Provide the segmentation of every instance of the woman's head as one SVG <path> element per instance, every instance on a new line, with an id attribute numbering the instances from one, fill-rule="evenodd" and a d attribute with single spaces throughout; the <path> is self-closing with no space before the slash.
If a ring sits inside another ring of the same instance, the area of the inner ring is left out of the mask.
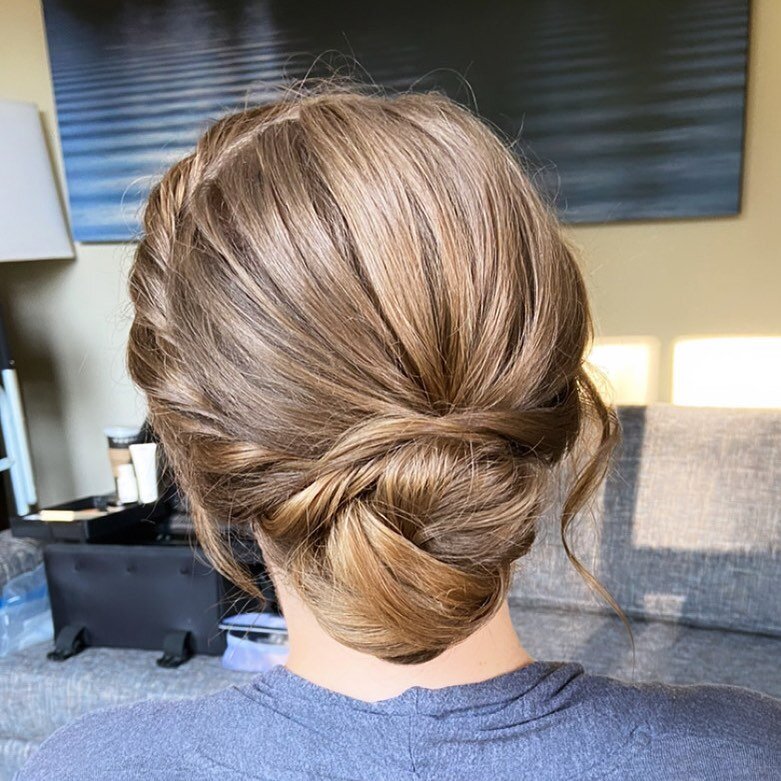
<path id="1" fill-rule="evenodd" d="M 172 167 L 151 193 L 130 281 L 135 313 L 128 354 L 131 375 L 148 397 L 151 420 L 189 500 L 200 541 L 219 570 L 249 590 L 252 584 L 232 558 L 219 525 L 240 526 L 255 536 L 273 570 L 284 574 L 327 632 L 346 645 L 385 659 L 408 663 L 428 660 L 467 636 L 491 616 L 507 595 L 513 562 L 529 551 L 558 465 L 595 421 L 598 444 L 570 489 L 562 529 L 597 482 L 614 436 L 614 423 L 583 369 L 591 322 L 583 280 L 558 227 L 510 151 L 477 119 L 442 96 L 414 94 L 384 97 L 332 91 L 290 98 L 225 117 L 204 134 L 193 153 Z"/>

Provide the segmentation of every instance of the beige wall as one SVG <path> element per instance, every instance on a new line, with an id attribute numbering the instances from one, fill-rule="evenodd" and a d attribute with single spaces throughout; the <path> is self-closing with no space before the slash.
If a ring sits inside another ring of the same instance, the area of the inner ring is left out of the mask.
<path id="1" fill-rule="evenodd" d="M 742 209 L 738 217 L 579 227 L 572 232 L 584 255 L 600 334 L 613 336 L 652 335 L 661 340 L 659 400 L 671 400 L 672 345 L 675 337 L 705 335 L 781 335 L 781 2 L 777 0 L 752 0 L 751 41 Z"/>
<path id="2" fill-rule="evenodd" d="M 742 214 L 735 218 L 578 227 L 571 232 L 583 251 L 600 333 L 607 336 L 655 336 L 662 342 L 658 398 L 670 399 L 672 341 L 679 336 L 735 334 L 781 335 L 781 24 L 780 0 L 753 0 L 744 200 Z M 123 369 L 123 348 L 129 320 L 124 286 L 131 248 L 125 245 L 78 245 L 76 260 L 0 264 L 0 295 L 22 379 L 41 499 L 47 503 L 111 487 L 102 429 L 109 423 L 141 422 L 144 407 L 128 380 Z M 36 102 L 42 110 L 58 171 L 62 170 L 41 12 L 37 0 L 1 0 L 0 5 L 0 97 Z"/>
<path id="3" fill-rule="evenodd" d="M 76 260 L 0 264 L 0 299 L 19 371 L 27 414 L 40 499 L 47 504 L 89 493 L 111 490 L 111 478 L 102 428 L 110 423 L 139 422 L 143 419 L 143 404 L 127 378 L 123 364 L 123 349 L 129 323 L 128 304 L 124 286 L 132 249 L 127 245 L 78 245 Z M 0 0 L 0 98 L 33 101 L 41 108 L 57 169 L 62 169 L 41 9 L 38 0 Z"/>

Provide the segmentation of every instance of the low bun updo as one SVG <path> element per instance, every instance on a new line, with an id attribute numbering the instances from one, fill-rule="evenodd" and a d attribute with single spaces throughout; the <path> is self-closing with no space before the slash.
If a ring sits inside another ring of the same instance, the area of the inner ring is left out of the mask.
<path id="1" fill-rule="evenodd" d="M 248 575 L 232 557 L 222 529 L 227 523 L 255 536 L 270 566 L 285 575 L 332 637 L 353 648 L 400 664 L 427 661 L 468 636 L 494 613 L 507 595 L 513 563 L 531 549 L 537 520 L 549 507 L 558 465 L 576 450 L 581 453 L 563 503 L 561 533 L 599 481 L 616 435 L 615 415 L 604 405 L 583 367 L 592 327 L 583 279 L 555 219 L 538 197 L 514 155 L 479 120 L 441 95 L 420 93 L 386 97 L 334 90 L 295 96 L 225 117 L 204 133 L 194 152 L 171 168 L 150 195 L 129 284 L 135 312 L 128 350 L 129 371 L 148 399 L 150 418 L 191 507 L 199 540 L 216 567 L 247 591 L 258 593 Z"/>

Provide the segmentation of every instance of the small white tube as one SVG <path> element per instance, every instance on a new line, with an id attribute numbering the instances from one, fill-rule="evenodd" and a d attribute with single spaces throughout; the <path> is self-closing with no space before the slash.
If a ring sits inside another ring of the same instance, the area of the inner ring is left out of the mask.
<path id="1" fill-rule="evenodd" d="M 159 496 L 156 451 L 157 453 L 157 443 L 130 444 L 130 452 L 138 485 L 138 498 L 141 503 L 150 503 L 156 501 Z"/>
<path id="2" fill-rule="evenodd" d="M 116 481 L 118 501 L 122 504 L 131 504 L 138 501 L 138 487 L 133 464 L 122 464 L 118 466 L 118 476 Z"/>

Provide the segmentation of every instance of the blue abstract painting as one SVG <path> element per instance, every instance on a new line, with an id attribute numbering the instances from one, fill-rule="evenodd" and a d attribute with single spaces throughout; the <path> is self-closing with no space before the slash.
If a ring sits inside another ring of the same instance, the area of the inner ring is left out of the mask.
<path id="1" fill-rule="evenodd" d="M 540 185 L 568 222 L 584 222 L 735 215 L 740 207 L 749 17 L 749 0 L 460 0 L 421 2 L 354 2 L 297 0 L 44 0 L 47 34 L 74 236 L 82 242 L 126 241 L 138 236 L 140 215 L 148 189 L 170 163 L 187 152 L 206 126 L 223 113 L 277 97 L 280 87 L 303 77 L 329 75 L 338 52 L 359 75 L 391 90 L 442 90 L 481 113 L 513 143 Z"/>

